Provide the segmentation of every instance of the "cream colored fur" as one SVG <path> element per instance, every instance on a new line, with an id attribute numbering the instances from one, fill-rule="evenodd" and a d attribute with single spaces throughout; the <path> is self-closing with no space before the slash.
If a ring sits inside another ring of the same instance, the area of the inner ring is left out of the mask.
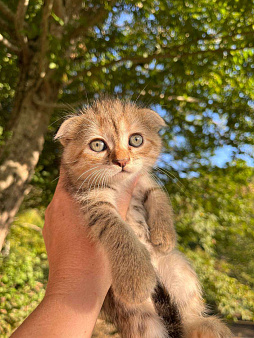
<path id="1" fill-rule="evenodd" d="M 158 186 L 151 176 L 150 173 L 160 153 L 161 141 L 158 132 L 165 123 L 160 116 L 151 110 L 139 107 L 133 103 L 107 99 L 95 103 L 64 122 L 56 135 L 64 147 L 62 166 L 66 173 L 66 189 L 78 200 L 86 218 L 92 240 L 101 242 L 109 256 L 113 281 L 103 307 L 106 314 L 116 325 L 124 338 L 164 338 L 168 337 L 162 318 L 158 317 L 150 298 L 158 279 L 162 281 L 176 305 L 180 314 L 186 338 L 230 338 L 232 333 L 216 317 L 207 317 L 199 283 L 196 275 L 188 262 L 175 248 L 176 236 L 173 224 L 173 214 L 167 195 Z M 138 179 L 127 215 L 126 221 L 122 219 L 117 210 L 118 200 L 124 198 L 129 185 Z M 92 151 L 90 144 L 94 139 L 103 141 L 106 147 L 102 152 Z M 131 146 L 129 141 L 132 134 L 143 135 L 143 144 L 138 147 Z M 127 163 L 124 168 L 120 162 Z"/>

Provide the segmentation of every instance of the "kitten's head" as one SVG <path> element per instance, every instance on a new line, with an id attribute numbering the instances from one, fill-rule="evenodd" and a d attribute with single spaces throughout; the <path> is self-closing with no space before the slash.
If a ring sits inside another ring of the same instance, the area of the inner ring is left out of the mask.
<path id="1" fill-rule="evenodd" d="M 149 109 L 141 108 L 130 102 L 124 102 L 117 99 L 107 99 L 105 100 L 97 101 L 91 106 L 85 109 L 81 114 L 71 117 L 64 121 L 57 133 L 54 139 L 59 139 L 64 147 L 62 162 L 64 166 L 68 171 L 74 184 L 80 185 L 101 185 L 108 182 L 122 181 L 127 179 L 136 174 L 149 171 L 155 163 L 160 153 L 161 147 L 161 140 L 158 132 L 165 123 L 163 119 L 156 113 Z"/>

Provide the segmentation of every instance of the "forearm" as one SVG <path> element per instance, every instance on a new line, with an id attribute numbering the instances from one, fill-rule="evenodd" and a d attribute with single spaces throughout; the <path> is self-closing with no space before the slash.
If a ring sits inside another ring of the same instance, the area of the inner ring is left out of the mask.
<path id="1" fill-rule="evenodd" d="M 98 281 L 98 276 L 90 275 L 92 276 L 86 276 L 86 284 L 83 288 L 75 286 L 73 292 L 64 291 L 64 287 L 61 291 L 61 286 L 55 290 L 55 286 L 50 287 L 41 303 L 35 310 L 15 332 L 12 336 L 14 338 L 22 337 L 26 338 L 33 337 L 81 337 L 86 338 L 91 337 L 95 322 L 98 316 L 109 286 L 110 286 L 110 282 L 106 285 L 102 275 Z M 81 292 L 77 292 L 78 288 L 82 290 Z"/>
<path id="2" fill-rule="evenodd" d="M 97 318 L 106 295 L 111 283 L 111 275 L 108 260 L 105 252 L 89 241 L 85 237 L 82 239 L 83 232 L 79 237 L 83 240 L 79 243 L 76 242 L 75 250 L 69 251 L 68 256 L 63 253 L 64 248 L 60 248 L 54 255 L 55 263 L 51 264 L 48 283 L 45 297 L 38 307 L 34 311 L 13 334 L 11 338 L 64 337 L 77 337 L 90 338 Z M 65 250 L 69 244 L 65 243 Z"/>
<path id="3" fill-rule="evenodd" d="M 41 303 L 34 311 L 13 334 L 12 338 L 22 338 L 59 337 L 63 338 L 72 337 L 90 338 L 97 318 L 106 295 L 111 284 L 111 270 L 107 254 L 103 247 L 98 243 L 101 241 L 91 241 L 91 234 L 88 223 L 82 212 L 80 212 L 80 205 L 74 202 L 59 182 L 53 199 L 46 211 L 45 218 L 45 225 L 43 229 L 43 234 L 47 250 L 50 268 L 49 279 L 45 296 Z M 118 205 L 121 211 L 124 203 Z M 128 206 L 122 210 L 127 211 Z M 125 218 L 124 212 L 121 216 Z"/>

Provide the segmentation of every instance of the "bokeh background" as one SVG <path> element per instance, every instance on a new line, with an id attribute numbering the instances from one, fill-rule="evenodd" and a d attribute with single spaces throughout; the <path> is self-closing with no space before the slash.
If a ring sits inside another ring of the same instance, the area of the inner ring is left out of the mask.
<path id="1" fill-rule="evenodd" d="M 254 0 L 169 0 L 124 1 L 40 0 L 0 0 L 0 235 L 3 246 L 0 258 L 0 337 L 7 337 L 36 306 L 43 297 L 48 275 L 47 257 L 41 233 L 45 208 L 51 199 L 57 182 L 61 151 L 60 146 L 53 141 L 54 134 L 66 115 L 106 93 L 150 106 L 164 117 L 168 127 L 162 131 L 164 150 L 155 172 L 161 184 L 169 193 L 174 210 L 180 250 L 184 252 L 193 264 L 203 285 L 205 298 L 212 311 L 229 320 L 254 321 L 254 160 Z"/>

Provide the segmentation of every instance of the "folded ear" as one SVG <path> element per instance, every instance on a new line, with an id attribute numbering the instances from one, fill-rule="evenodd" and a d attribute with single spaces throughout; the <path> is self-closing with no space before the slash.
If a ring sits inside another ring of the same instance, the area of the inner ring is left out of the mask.
<path id="1" fill-rule="evenodd" d="M 68 142 L 69 141 L 74 138 L 76 129 L 77 129 L 78 124 L 79 120 L 79 116 L 76 116 L 69 118 L 62 123 L 54 138 L 54 140 L 59 140 L 63 146 L 66 146 Z"/>
<path id="2" fill-rule="evenodd" d="M 145 117 L 151 128 L 155 129 L 157 132 L 162 128 L 166 126 L 166 124 L 163 118 L 156 112 L 150 109 L 142 109 L 142 112 L 144 112 Z"/>

